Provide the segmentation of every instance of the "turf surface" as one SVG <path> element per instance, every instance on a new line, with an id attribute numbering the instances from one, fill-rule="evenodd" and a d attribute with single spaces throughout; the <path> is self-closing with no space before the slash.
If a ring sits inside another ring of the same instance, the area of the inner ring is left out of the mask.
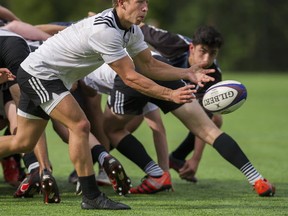
<path id="1" fill-rule="evenodd" d="M 127 197 L 118 197 L 110 187 L 101 187 L 101 190 L 114 200 L 120 201 L 131 206 L 133 210 L 127 211 L 85 211 L 80 209 L 80 197 L 74 195 L 74 185 L 67 183 L 67 178 L 72 168 L 68 154 L 68 146 L 63 143 L 49 126 L 47 132 L 49 146 L 50 158 L 53 164 L 54 173 L 60 188 L 62 200 L 61 204 L 43 205 L 42 196 L 38 195 L 31 199 L 13 199 L 12 194 L 16 190 L 3 182 L 2 171 L 0 167 L 0 216 L 13 215 L 59 215 L 63 216 L 80 215 L 151 215 L 155 216 L 166 215 L 258 215 L 288 215 L 288 162 L 287 158 L 288 148 L 287 142 L 288 138 L 288 120 L 287 116 L 288 98 L 288 75 L 273 73 L 254 74 L 245 72 L 245 74 L 237 73 L 225 74 L 225 79 L 232 79 L 240 81 L 248 88 L 248 99 L 242 107 L 233 113 L 224 116 L 223 130 L 236 139 L 241 147 L 258 171 L 276 185 L 276 195 L 272 198 L 258 197 L 241 173 L 219 156 L 217 152 L 209 146 L 206 147 L 197 175 L 199 182 L 195 184 L 182 181 L 175 172 L 171 170 L 173 180 L 174 192 L 163 192 L 152 195 L 131 195 Z M 163 117 L 171 151 L 186 135 L 187 131 L 171 113 Z M 112 154 L 122 162 L 134 185 L 138 185 L 144 174 L 141 170 L 114 150 Z M 152 157 L 156 159 L 151 133 L 144 123 L 134 134 L 141 140 Z"/>

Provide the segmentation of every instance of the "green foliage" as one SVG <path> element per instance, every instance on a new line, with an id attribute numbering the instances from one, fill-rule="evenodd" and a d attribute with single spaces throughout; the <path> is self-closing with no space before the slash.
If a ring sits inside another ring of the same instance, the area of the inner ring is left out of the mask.
<path id="1" fill-rule="evenodd" d="M 285 22 L 288 18 L 288 2 L 283 0 L 278 1 L 264 0 L 241 1 L 233 0 L 228 1 L 224 0 L 195 0 L 191 1 L 179 0 L 176 5 L 170 1 L 164 1 L 158 0 L 156 1 L 150 1 L 151 8 L 149 17 L 158 17 L 158 23 L 160 27 L 174 32 L 183 34 L 188 36 L 192 35 L 195 28 L 200 25 L 206 24 L 213 25 L 221 31 L 225 39 L 225 44 L 219 58 L 221 64 L 223 69 L 232 70 L 273 70 L 278 70 L 287 71 L 286 58 L 286 48 L 288 44 L 288 32 Z"/>
<path id="2" fill-rule="evenodd" d="M 31 0 L 27 1 L 17 0 L 10 0 L 7 6 L 9 8 L 16 14 L 24 21 L 34 24 L 40 24 L 58 21 L 76 21 L 83 18 L 83 17 L 87 16 L 88 11 L 93 11 L 98 12 L 110 7 L 112 5 L 110 0 L 83 0 L 79 1 L 67 0 L 51 0 L 47 1 Z M 33 11 L 33 13 L 30 12 Z"/>
<path id="3" fill-rule="evenodd" d="M 288 45 L 288 30 L 285 23 L 288 19 L 288 0 L 252 0 L 248 1 L 230 0 L 177 0 L 177 2 L 164 0 L 151 0 L 149 3 L 149 12 L 146 21 L 173 32 L 191 36 L 195 28 L 201 25 L 206 24 L 213 25 L 221 31 L 225 39 L 225 44 L 220 54 L 219 59 L 220 64 L 224 70 L 258 70 L 287 71 L 286 48 Z M 111 0 L 50 0 L 46 1 L 32 0 L 27 1 L 19 0 L 1 0 L 2 4 L 6 6 L 16 13 L 22 20 L 34 24 L 39 24 L 60 21 L 75 21 L 81 19 L 86 16 L 88 11 L 93 11 L 98 12 L 106 8 L 111 7 Z"/>

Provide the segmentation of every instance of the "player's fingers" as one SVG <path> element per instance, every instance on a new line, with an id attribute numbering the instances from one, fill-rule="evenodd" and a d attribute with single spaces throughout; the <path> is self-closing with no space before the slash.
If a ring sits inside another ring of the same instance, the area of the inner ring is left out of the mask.
<path id="1" fill-rule="evenodd" d="M 203 73 L 204 72 L 206 74 L 214 73 L 215 71 L 215 69 L 204 69 Z"/>

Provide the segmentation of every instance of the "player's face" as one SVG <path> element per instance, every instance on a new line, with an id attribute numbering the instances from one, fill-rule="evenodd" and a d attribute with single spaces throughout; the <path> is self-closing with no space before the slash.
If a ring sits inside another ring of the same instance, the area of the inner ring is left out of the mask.
<path id="1" fill-rule="evenodd" d="M 148 11 L 148 0 L 129 0 L 123 2 L 123 7 L 125 12 L 125 16 L 126 20 L 132 24 L 136 24 L 137 25 L 144 21 Z"/>
<path id="2" fill-rule="evenodd" d="M 211 48 L 205 45 L 201 45 L 201 44 L 193 46 L 195 45 L 191 44 L 190 46 L 190 50 L 189 63 L 190 65 L 199 63 L 205 61 L 207 62 L 207 65 L 204 67 L 206 68 L 210 67 L 213 63 L 217 56 L 219 51 L 219 48 Z"/>

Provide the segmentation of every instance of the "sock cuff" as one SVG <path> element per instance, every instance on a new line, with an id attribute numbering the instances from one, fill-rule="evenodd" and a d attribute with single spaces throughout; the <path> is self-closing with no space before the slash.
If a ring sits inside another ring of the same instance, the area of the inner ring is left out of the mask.
<path id="1" fill-rule="evenodd" d="M 28 167 L 32 164 L 37 162 L 38 164 L 38 161 L 33 151 L 29 153 L 25 153 L 23 157 L 22 158 L 25 166 L 28 170 Z"/>
<path id="2" fill-rule="evenodd" d="M 90 150 L 93 151 L 94 154 L 97 155 L 98 158 L 99 156 L 102 152 L 107 152 L 104 146 L 100 144 L 101 145 L 96 145 Z"/>
<path id="3" fill-rule="evenodd" d="M 103 165 L 104 157 L 108 155 L 108 153 L 103 145 L 97 145 L 93 147 L 93 154 L 92 159 L 93 157 L 93 163 L 94 161 L 94 160 L 98 159 L 100 165 Z"/>
<path id="4" fill-rule="evenodd" d="M 228 135 L 224 132 L 218 136 L 215 140 L 212 146 L 217 149 L 221 143 L 225 143 L 229 138 L 230 140 L 230 136 Z"/>
<path id="5" fill-rule="evenodd" d="M 38 168 L 39 168 L 39 163 L 37 162 L 33 162 L 35 163 L 30 164 L 28 168 L 28 173 L 31 173 L 32 170 Z"/>

